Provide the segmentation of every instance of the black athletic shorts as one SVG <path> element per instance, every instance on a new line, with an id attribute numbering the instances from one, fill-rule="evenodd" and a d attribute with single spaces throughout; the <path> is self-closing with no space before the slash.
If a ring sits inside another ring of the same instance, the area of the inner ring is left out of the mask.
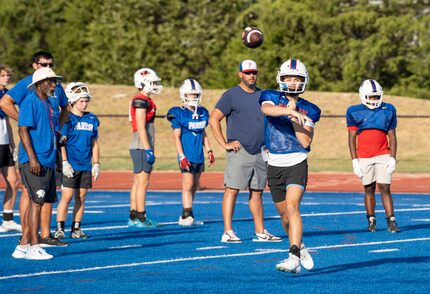
<path id="1" fill-rule="evenodd" d="M 73 178 L 69 178 L 63 175 L 62 178 L 62 186 L 65 188 L 72 188 L 74 189 L 79 188 L 83 188 L 87 189 L 92 188 L 92 172 L 90 171 L 74 171 L 74 175 Z"/>
<path id="2" fill-rule="evenodd" d="M 0 145 L 0 168 L 5 167 L 14 166 L 15 164 L 15 163 L 13 159 L 13 155 L 10 149 L 10 145 L 8 144 L 6 145 Z"/>
<path id="3" fill-rule="evenodd" d="M 276 203 L 284 201 L 286 198 L 286 190 L 289 186 L 294 185 L 302 187 L 305 191 L 306 187 L 308 178 L 308 169 L 307 160 L 305 160 L 300 163 L 293 166 L 285 167 L 268 166 L 268 173 L 267 175 L 268 183 L 272 196 L 273 201 Z"/>
<path id="4" fill-rule="evenodd" d="M 58 200 L 56 192 L 55 177 L 55 170 L 51 168 L 46 167 L 42 167 L 42 172 L 38 177 L 30 172 L 30 166 L 28 162 L 23 164 L 19 168 L 23 183 L 28 190 L 30 199 L 35 203 L 39 204 L 48 203 L 53 203 Z"/>
<path id="5" fill-rule="evenodd" d="M 191 165 L 189 171 L 184 169 L 183 169 L 179 166 L 181 173 L 187 173 L 196 174 L 204 172 L 205 169 L 204 164 L 205 163 L 192 163 L 190 162 Z"/>

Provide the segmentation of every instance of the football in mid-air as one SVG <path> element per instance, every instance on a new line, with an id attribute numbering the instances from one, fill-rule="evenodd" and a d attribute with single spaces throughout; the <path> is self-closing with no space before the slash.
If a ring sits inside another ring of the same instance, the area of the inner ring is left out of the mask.
<path id="1" fill-rule="evenodd" d="M 249 48 L 256 48 L 260 47 L 263 43 L 264 41 L 264 37 L 263 33 L 259 28 L 255 27 L 246 27 L 243 32 L 242 35 L 242 41 L 245 46 Z"/>

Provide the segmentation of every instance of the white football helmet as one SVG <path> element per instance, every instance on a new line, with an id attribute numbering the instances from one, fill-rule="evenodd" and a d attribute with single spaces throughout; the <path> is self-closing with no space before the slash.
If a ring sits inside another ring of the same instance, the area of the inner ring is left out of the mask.
<path id="1" fill-rule="evenodd" d="M 370 79 L 363 81 L 359 89 L 359 94 L 362 104 L 363 104 L 370 109 L 374 109 L 378 108 L 382 104 L 383 96 L 383 91 L 381 85 L 375 80 Z M 375 96 L 380 98 L 376 99 L 370 99 L 370 97 L 374 98 Z"/>
<path id="2" fill-rule="evenodd" d="M 162 90 L 161 80 L 153 70 L 149 68 L 142 68 L 138 70 L 137 70 L 134 75 L 134 80 L 135 86 L 139 89 L 143 89 L 145 92 L 155 94 L 160 94 Z"/>
<path id="3" fill-rule="evenodd" d="M 194 79 L 186 79 L 182 84 L 180 88 L 180 97 L 182 101 L 185 105 L 197 107 L 200 105 L 202 97 L 202 88 L 198 81 Z M 186 94 L 197 94 L 197 98 L 187 97 L 186 98 Z"/>
<path id="4" fill-rule="evenodd" d="M 300 94 L 304 92 L 309 79 L 309 76 L 306 67 L 300 60 L 294 59 L 290 59 L 283 63 L 280 68 L 277 75 L 277 82 L 281 91 L 290 94 Z M 303 77 L 304 81 L 300 83 L 300 86 L 296 89 L 292 89 L 288 88 L 288 84 L 282 81 L 283 76 L 296 76 Z"/>
<path id="5" fill-rule="evenodd" d="M 92 97 L 86 84 L 82 82 L 72 82 L 67 85 L 67 86 L 65 90 L 66 95 L 68 99 L 69 104 L 73 105 L 75 102 L 82 98 L 88 98 L 89 101 L 91 101 Z"/>

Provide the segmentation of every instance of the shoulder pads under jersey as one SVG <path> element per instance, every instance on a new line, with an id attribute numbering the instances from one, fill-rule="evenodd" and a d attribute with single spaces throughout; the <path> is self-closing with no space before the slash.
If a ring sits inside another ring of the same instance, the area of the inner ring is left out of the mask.
<path id="1" fill-rule="evenodd" d="M 133 101 L 132 106 L 135 108 L 147 108 L 151 105 L 150 104 L 147 100 L 138 98 L 134 100 Z"/>

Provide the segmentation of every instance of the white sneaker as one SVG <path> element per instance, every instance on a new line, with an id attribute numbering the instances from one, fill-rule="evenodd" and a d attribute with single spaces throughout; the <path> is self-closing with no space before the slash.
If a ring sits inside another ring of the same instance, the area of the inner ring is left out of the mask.
<path id="1" fill-rule="evenodd" d="M 17 245 L 13 253 L 12 252 L 12 257 L 17 259 L 21 259 L 25 258 L 26 255 L 30 248 L 30 244 L 25 244 L 27 245 Z"/>
<path id="2" fill-rule="evenodd" d="M 7 232 L 6 228 L 5 230 L 0 224 L 0 233 L 2 233 Z"/>
<path id="3" fill-rule="evenodd" d="M 179 225 L 182 226 L 202 225 L 204 225 L 204 222 L 196 220 L 196 219 L 191 216 L 186 217 L 188 218 L 182 219 L 182 216 L 180 216 L 178 222 Z"/>
<path id="4" fill-rule="evenodd" d="M 184 219 L 180 215 L 178 222 L 179 225 L 182 226 L 192 226 L 194 223 L 194 218 L 191 216 L 189 216 Z"/>
<path id="5" fill-rule="evenodd" d="M 312 257 L 309 252 L 305 246 L 303 242 L 301 243 L 300 252 L 300 262 L 303 267 L 307 270 L 309 270 L 313 269 L 314 265 L 314 262 Z"/>
<path id="6" fill-rule="evenodd" d="M 300 258 L 293 254 L 289 253 L 289 258 L 284 260 L 280 263 L 276 265 L 276 269 L 280 271 L 295 273 L 297 274 L 301 272 Z"/>
<path id="7" fill-rule="evenodd" d="M 15 221 L 11 220 L 9 221 L 3 221 L 1 227 L 7 231 L 17 231 L 21 232 L 22 230 L 21 225 L 16 223 Z"/>
<path id="8" fill-rule="evenodd" d="M 41 248 L 39 244 L 31 246 L 30 247 L 27 253 L 24 258 L 30 260 L 45 260 L 52 259 L 53 257 L 53 255 L 49 254 L 42 248 Z"/>
<path id="9" fill-rule="evenodd" d="M 238 237 L 237 237 L 235 233 L 231 230 L 228 231 L 222 235 L 222 237 L 221 242 L 228 243 L 240 243 L 243 241 Z"/>
<path id="10" fill-rule="evenodd" d="M 254 238 L 253 241 L 256 242 L 280 242 L 283 240 L 279 237 L 275 236 L 270 233 L 265 229 L 264 229 L 263 233 L 256 233 L 257 238 Z"/>

